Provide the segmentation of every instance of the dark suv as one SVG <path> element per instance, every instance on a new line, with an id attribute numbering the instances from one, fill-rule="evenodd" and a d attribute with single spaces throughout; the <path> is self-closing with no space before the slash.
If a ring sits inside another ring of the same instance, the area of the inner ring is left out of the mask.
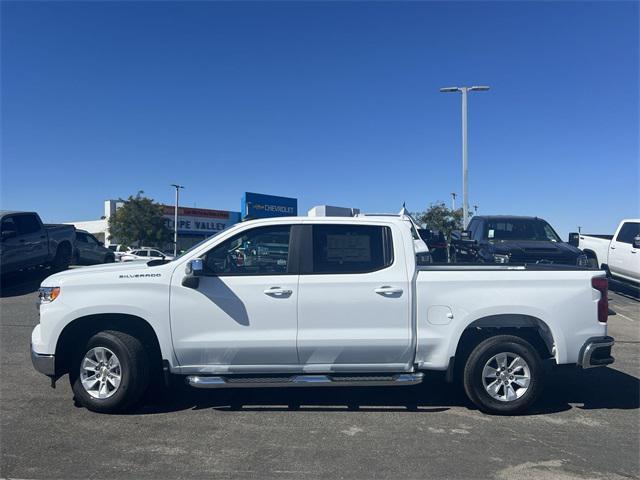
<path id="1" fill-rule="evenodd" d="M 456 232 L 452 235 L 452 243 L 451 253 L 452 261 L 480 263 L 554 264 L 586 266 L 588 261 L 581 250 L 567 243 L 563 242 L 547 221 L 537 217 L 509 216 L 474 216 L 471 220 L 466 231 Z"/>

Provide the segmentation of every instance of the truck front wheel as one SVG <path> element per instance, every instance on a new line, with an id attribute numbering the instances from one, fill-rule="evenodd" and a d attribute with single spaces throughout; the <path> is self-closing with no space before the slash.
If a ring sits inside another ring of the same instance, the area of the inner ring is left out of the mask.
<path id="1" fill-rule="evenodd" d="M 108 330 L 94 334 L 76 354 L 69 375 L 76 402 L 90 410 L 102 413 L 114 413 L 127 410 L 140 400 L 147 388 L 149 381 L 149 362 L 147 354 L 140 340 L 124 332 Z"/>
<path id="2" fill-rule="evenodd" d="M 485 340 L 475 347 L 468 358 L 464 370 L 464 389 L 470 400 L 482 411 L 486 413 L 509 415 L 521 413 L 527 410 L 541 393 L 543 378 L 543 366 L 539 355 L 532 345 L 520 337 L 509 335 L 498 335 Z"/>

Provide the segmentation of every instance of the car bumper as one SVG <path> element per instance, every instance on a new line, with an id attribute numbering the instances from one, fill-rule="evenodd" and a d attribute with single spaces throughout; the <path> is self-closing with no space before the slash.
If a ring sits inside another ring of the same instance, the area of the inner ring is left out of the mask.
<path id="1" fill-rule="evenodd" d="M 602 337 L 593 337 L 588 339 L 583 346 L 579 355 L 578 365 L 584 369 L 608 365 L 613 363 L 614 359 L 611 355 L 611 350 L 615 342 L 613 338 L 609 336 L 604 336 Z"/>
<path id="2" fill-rule="evenodd" d="M 31 346 L 31 358 L 34 368 L 39 372 L 47 376 L 51 377 L 55 377 L 55 355 L 41 354 L 34 351 L 33 346 Z"/>

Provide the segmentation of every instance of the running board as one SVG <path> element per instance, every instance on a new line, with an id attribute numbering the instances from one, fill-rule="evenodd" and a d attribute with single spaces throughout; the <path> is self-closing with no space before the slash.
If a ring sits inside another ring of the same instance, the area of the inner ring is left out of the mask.
<path id="1" fill-rule="evenodd" d="M 414 385 L 422 382 L 425 373 L 417 372 L 386 375 L 304 375 L 260 377 L 240 376 L 203 376 L 195 375 L 187 376 L 186 381 L 190 386 L 197 388 L 248 388 L 271 387 L 298 387 L 321 386 L 403 386 Z"/>

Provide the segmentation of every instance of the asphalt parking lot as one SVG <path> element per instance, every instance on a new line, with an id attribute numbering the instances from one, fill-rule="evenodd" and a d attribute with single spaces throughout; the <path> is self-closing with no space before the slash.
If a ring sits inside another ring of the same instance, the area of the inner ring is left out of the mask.
<path id="1" fill-rule="evenodd" d="M 75 407 L 66 376 L 51 390 L 47 379 L 32 369 L 29 353 L 30 332 L 38 320 L 34 292 L 41 278 L 32 275 L 4 282 L 0 302 L 0 385 L 2 421 L 0 478 L 155 478 L 380 478 L 613 479 L 640 477 L 640 307 L 636 291 L 616 285 L 610 295 L 610 334 L 616 338 L 613 367 L 581 371 L 574 369 L 558 371 L 548 378 L 544 397 L 529 415 L 517 417 L 489 417 L 470 407 L 457 389 L 435 375 L 420 386 L 371 388 L 197 391 L 177 388 L 157 395 L 148 405 L 129 415 L 105 416 Z"/>

